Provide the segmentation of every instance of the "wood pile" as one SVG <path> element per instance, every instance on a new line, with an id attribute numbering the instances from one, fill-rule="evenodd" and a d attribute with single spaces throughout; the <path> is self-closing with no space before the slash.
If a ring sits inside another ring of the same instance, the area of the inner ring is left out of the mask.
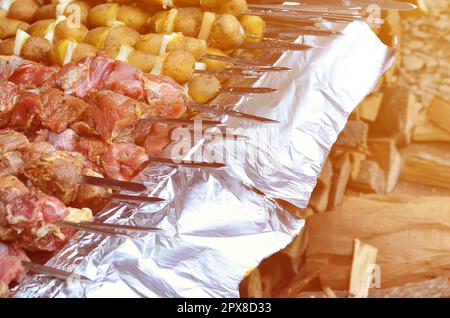
<path id="1" fill-rule="evenodd" d="M 385 74 L 373 92 L 363 100 L 351 115 L 346 127 L 339 137 L 324 165 L 307 209 L 299 209 L 284 202 L 279 203 L 295 216 L 306 219 L 306 229 L 286 248 L 265 261 L 242 282 L 241 293 L 242 297 L 450 297 L 450 287 L 450 44 L 450 3 L 446 0 L 416 0 L 419 10 L 400 14 L 392 10 L 383 16 L 385 23 L 381 29 L 375 31 L 386 44 L 398 43 L 396 63 Z"/>

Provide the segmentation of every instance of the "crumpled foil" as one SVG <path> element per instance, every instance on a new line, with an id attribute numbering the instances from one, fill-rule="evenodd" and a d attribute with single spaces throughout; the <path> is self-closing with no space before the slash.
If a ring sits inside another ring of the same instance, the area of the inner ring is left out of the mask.
<path id="1" fill-rule="evenodd" d="M 234 142 L 217 140 L 208 142 L 204 147 L 225 148 L 228 153 L 217 156 L 226 160 L 227 168 L 222 170 L 190 168 L 175 168 L 159 165 L 149 166 L 137 176 L 136 180 L 148 185 L 149 195 L 165 198 L 167 202 L 156 204 L 111 204 L 95 219 L 102 222 L 160 227 L 162 231 L 130 239 L 79 233 L 64 248 L 48 261 L 47 265 L 84 275 L 89 279 L 80 281 L 76 278 L 63 281 L 39 275 L 29 276 L 14 290 L 16 297 L 239 297 L 238 286 L 247 271 L 258 265 L 260 261 L 286 246 L 302 228 L 304 222 L 293 217 L 279 207 L 270 197 L 283 199 L 299 206 L 305 206 L 328 153 L 354 107 L 370 92 L 393 58 L 390 49 L 384 46 L 364 23 L 354 22 L 342 28 L 343 35 L 333 38 L 304 37 L 298 40 L 324 48 L 301 52 L 287 52 L 281 56 L 276 65 L 292 67 L 292 71 L 284 73 L 268 73 L 258 80 L 257 85 L 279 88 L 277 93 L 242 98 L 237 105 L 238 110 L 279 120 L 280 124 L 262 126 L 232 119 L 227 119 L 227 126 L 237 128 L 233 131 L 251 138 L 247 141 Z"/>
<path id="2" fill-rule="evenodd" d="M 247 96 L 240 101 L 238 107 L 240 111 L 279 120 L 281 124 L 265 125 L 255 124 L 246 126 L 241 120 L 231 119 L 227 121 L 227 127 L 236 127 L 233 132 L 250 137 L 244 146 L 238 147 L 231 143 L 226 143 L 226 162 L 233 174 L 248 184 L 255 187 L 269 197 L 282 199 L 302 208 L 306 207 L 328 153 L 346 124 L 348 117 L 353 110 L 374 87 L 385 70 L 391 66 L 393 59 L 393 50 L 385 46 L 364 22 L 354 22 L 342 28 L 342 36 L 331 38 L 308 36 L 298 39 L 298 42 L 321 48 L 302 52 L 287 52 L 280 57 L 275 65 L 292 67 L 292 72 L 278 72 L 266 73 L 255 85 L 277 88 L 278 92 L 270 94 Z"/>

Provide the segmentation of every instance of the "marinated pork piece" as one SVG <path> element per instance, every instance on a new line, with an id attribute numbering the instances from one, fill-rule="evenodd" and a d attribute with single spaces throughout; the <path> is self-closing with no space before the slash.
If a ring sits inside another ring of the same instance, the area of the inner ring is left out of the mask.
<path id="1" fill-rule="evenodd" d="M 28 140 L 25 135 L 22 134 L 11 129 L 0 129 L 0 154 L 2 154 L 20 149 L 28 146 L 29 144 Z"/>
<path id="2" fill-rule="evenodd" d="M 36 148 L 43 151 L 33 143 L 29 148 L 23 151 L 24 155 L 25 166 L 24 175 L 32 181 L 35 186 L 45 193 L 56 197 L 66 204 L 72 202 L 76 197 L 79 187 L 79 179 L 83 166 L 83 156 L 76 152 L 61 151 L 54 149 L 51 145 L 43 143 L 39 143 L 46 149 L 44 153 L 37 154 L 31 149 Z"/>
<path id="3" fill-rule="evenodd" d="M 0 85 L 0 128 L 4 127 L 8 124 L 11 112 L 19 96 L 19 89 L 14 83 L 10 82 L 1 82 Z"/>
<path id="4" fill-rule="evenodd" d="M 123 140 L 129 136 L 130 136 L 143 109 L 143 103 L 137 101 L 121 94 L 110 91 L 101 91 L 93 93 L 89 96 L 88 101 L 90 105 L 85 113 L 85 122 L 97 131 L 104 141 L 110 143 L 117 139 Z"/>
<path id="5" fill-rule="evenodd" d="M 186 112 L 186 95 L 183 89 L 179 84 L 169 77 L 152 74 L 145 74 L 144 81 L 145 98 L 147 103 L 155 107 L 157 115 L 163 117 L 178 118 Z"/>
<path id="6" fill-rule="evenodd" d="M 80 152 L 86 159 L 85 167 L 91 168 L 96 171 L 101 171 L 101 158 L 103 154 L 108 146 L 105 141 L 98 137 L 80 137 L 80 139 L 76 146 L 76 151 Z"/>
<path id="7" fill-rule="evenodd" d="M 63 219 L 70 213 L 61 201 L 51 196 L 28 189 L 20 180 L 13 176 L 0 177 L 0 241 L 6 241 L 15 242 L 21 247 L 32 250 L 42 250 L 53 251 L 62 246 L 65 242 L 67 238 L 63 231 L 57 227 L 54 223 Z"/>
<path id="8" fill-rule="evenodd" d="M 109 202 L 108 196 L 112 191 L 109 189 L 102 187 L 95 186 L 87 184 L 81 184 L 76 197 L 71 205 L 75 207 L 82 208 L 88 206 L 94 212 L 98 212 Z M 83 169 L 82 174 L 85 175 L 99 177 L 103 178 L 102 174 L 99 173 L 91 169 Z"/>
<path id="9" fill-rule="evenodd" d="M 7 81 L 8 79 L 11 75 L 20 65 L 29 63 L 33 63 L 34 62 L 27 61 L 19 57 L 13 55 L 11 56 L 2 56 L 0 60 L 0 82 Z"/>
<path id="10" fill-rule="evenodd" d="M 22 264 L 22 261 L 29 261 L 29 259 L 24 252 L 20 249 L 12 245 L 8 245 L 0 242 L 0 297 L 4 297 L 8 295 L 8 291 L 10 283 L 19 282 L 24 276 L 26 271 Z"/>
<path id="11" fill-rule="evenodd" d="M 113 68 L 112 72 L 108 75 L 101 84 L 100 87 L 101 90 L 110 90 L 141 101 L 144 99 L 144 88 L 143 81 L 144 73 L 139 69 L 125 62 L 119 61 L 114 61 Z"/>
<path id="12" fill-rule="evenodd" d="M 69 125 L 78 121 L 88 107 L 88 104 L 82 100 L 64 93 L 58 89 L 52 88 L 45 91 L 40 94 L 39 113 L 39 117 L 43 126 L 56 133 L 62 133 Z"/>
<path id="13" fill-rule="evenodd" d="M 8 80 L 16 84 L 19 84 L 23 87 L 27 89 L 32 88 L 48 88 L 53 86 L 54 78 L 60 69 L 57 67 L 52 67 L 46 66 L 42 64 L 23 60 L 24 62 L 20 65 L 16 67 L 8 78 Z"/>
<path id="14" fill-rule="evenodd" d="M 2 176 L 13 175 L 18 175 L 23 173 L 24 171 L 24 163 L 20 152 L 18 151 L 12 151 L 14 152 L 9 152 L 4 154 L 0 154 L 0 177 Z"/>
<path id="15" fill-rule="evenodd" d="M 96 91 L 100 85 L 100 83 L 106 79 L 112 71 L 114 67 L 114 60 L 113 60 L 100 55 L 93 57 L 89 57 L 84 59 L 78 63 L 70 63 L 64 66 L 55 78 L 55 84 L 68 94 L 83 98 L 89 93 Z"/>
<path id="16" fill-rule="evenodd" d="M 23 173 L 24 164 L 20 150 L 28 145 L 28 140 L 24 135 L 14 131 L 10 129 L 0 129 L 0 176 L 13 175 L 17 175 Z"/>
<path id="17" fill-rule="evenodd" d="M 108 146 L 102 157 L 102 164 L 104 172 L 108 177 L 119 180 L 131 180 L 140 170 L 144 168 L 147 163 L 149 158 L 145 151 L 145 149 L 130 143 L 115 143 Z"/>
<path id="18" fill-rule="evenodd" d="M 157 157 L 162 151 L 171 141 L 171 133 L 175 126 L 162 123 L 156 123 L 152 125 L 150 132 L 145 139 L 143 145 L 142 145 L 145 149 L 146 153 L 151 157 Z"/>
<path id="19" fill-rule="evenodd" d="M 22 92 L 15 105 L 11 113 L 9 121 L 9 127 L 13 129 L 27 132 L 29 134 L 37 131 L 41 128 L 41 124 L 38 116 L 40 107 L 40 96 L 34 93 L 25 91 L 26 92 Z"/>

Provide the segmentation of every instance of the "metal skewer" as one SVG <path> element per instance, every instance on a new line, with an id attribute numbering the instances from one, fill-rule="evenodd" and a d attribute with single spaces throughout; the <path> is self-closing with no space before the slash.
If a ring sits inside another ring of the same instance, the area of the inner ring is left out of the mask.
<path id="1" fill-rule="evenodd" d="M 205 112 L 207 112 L 224 115 L 228 115 L 232 117 L 241 118 L 245 119 L 259 122 L 264 123 L 280 123 L 276 120 L 275 120 L 258 116 L 231 110 L 224 109 L 219 105 L 210 104 L 208 105 L 197 104 L 192 102 L 187 105 L 194 110 Z"/>
<path id="2" fill-rule="evenodd" d="M 272 93 L 277 91 L 277 89 L 266 87 L 249 87 L 229 86 L 225 86 L 221 87 L 220 91 L 224 93 L 239 94 L 263 94 Z"/>
<path id="3" fill-rule="evenodd" d="M 216 163 L 196 162 L 184 162 L 186 161 L 176 162 L 171 159 L 151 157 L 150 160 L 152 162 L 165 164 L 173 166 L 183 166 L 195 168 L 211 168 L 216 169 L 225 167 L 226 165 L 222 163 Z"/>
<path id="4" fill-rule="evenodd" d="M 77 274 L 76 274 L 44 265 L 42 265 L 27 261 L 22 261 L 22 266 L 23 264 L 24 268 L 31 272 L 38 274 L 43 274 L 49 277 L 65 280 L 72 277 L 76 279 L 87 280 L 89 279 L 87 277 Z"/>
<path id="5" fill-rule="evenodd" d="M 82 175 L 80 178 L 80 183 L 82 183 L 118 190 L 123 190 L 127 191 L 140 193 L 146 191 L 147 187 L 143 184 L 129 181 L 113 180 L 115 179 L 104 178 Z"/>

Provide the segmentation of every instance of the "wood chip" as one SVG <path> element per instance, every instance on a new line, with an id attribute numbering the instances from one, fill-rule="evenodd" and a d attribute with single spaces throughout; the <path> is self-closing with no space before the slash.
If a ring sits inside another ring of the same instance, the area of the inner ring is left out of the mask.
<path id="1" fill-rule="evenodd" d="M 399 152 L 395 144 L 395 140 L 391 138 L 371 138 L 368 142 L 369 150 L 371 154 L 369 159 L 376 161 L 385 174 L 386 179 L 386 191 L 391 192 L 394 188 L 400 175 L 401 170 L 402 166 L 402 160 Z"/>
<path id="2" fill-rule="evenodd" d="M 376 260 L 378 249 L 368 244 L 362 243 L 359 239 L 355 239 L 354 242 L 353 255 L 353 259 L 351 269 L 348 297 L 353 298 L 367 298 L 369 291 L 370 286 L 373 279 L 373 266 L 376 265 Z"/>
<path id="3" fill-rule="evenodd" d="M 409 157 L 406 159 L 402 175 L 405 180 L 416 183 L 450 189 L 450 160 L 449 160 L 425 153 L 419 153 Z"/>
<path id="4" fill-rule="evenodd" d="M 431 102 L 428 111 L 427 115 L 429 120 L 433 123 L 440 127 L 441 129 L 445 130 L 450 133 L 450 103 L 437 96 L 435 96 Z"/>

